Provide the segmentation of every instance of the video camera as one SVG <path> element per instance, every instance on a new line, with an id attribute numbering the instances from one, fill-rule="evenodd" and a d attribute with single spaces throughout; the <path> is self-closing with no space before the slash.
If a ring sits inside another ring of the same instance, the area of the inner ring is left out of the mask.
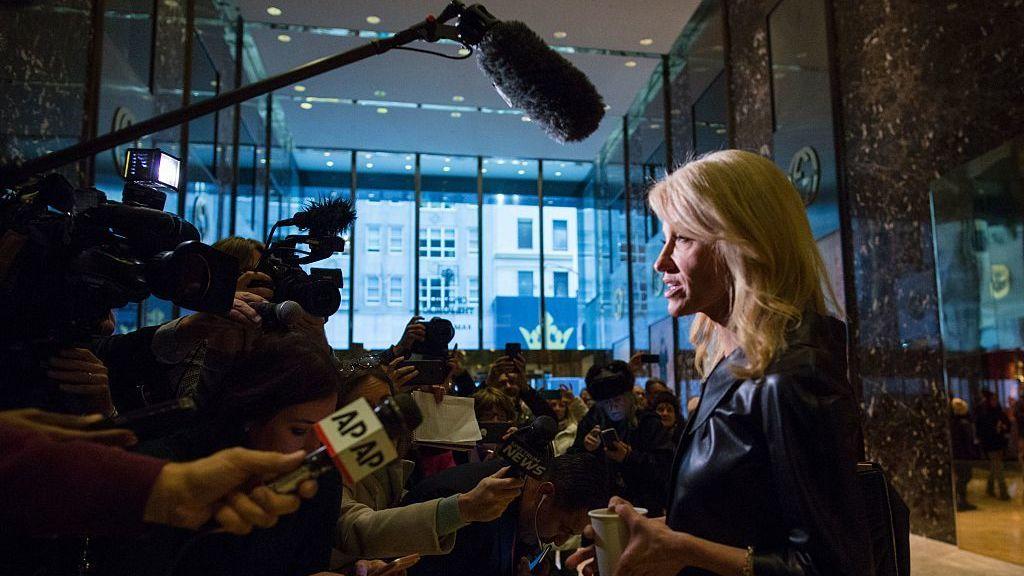
<path id="1" fill-rule="evenodd" d="M 97 188 L 77 189 L 56 172 L 34 179 L 18 189 L 0 190 L 0 324 L 6 328 L 0 334 L 0 369 L 5 373 L 0 386 L 0 404 L 18 405 L 30 398 L 43 401 L 50 394 L 31 384 L 42 379 L 37 365 L 59 348 L 87 341 L 110 310 L 153 296 L 194 311 L 225 312 L 231 308 L 238 272 L 237 260 L 198 241 L 200 236 L 194 226 L 174 214 L 163 211 L 167 191 L 176 191 L 178 160 L 156 149 L 129 149 L 127 154 L 122 202 L 111 201 Z"/>
<path id="2" fill-rule="evenodd" d="M 271 302 L 295 301 L 309 314 L 320 317 L 329 317 L 339 310 L 341 301 L 340 292 L 343 285 L 341 270 L 312 268 L 309 274 L 300 266 L 324 260 L 335 253 L 344 252 L 345 240 L 339 235 L 353 223 L 356 217 L 354 209 L 348 201 L 336 197 L 319 200 L 311 200 L 304 210 L 274 224 L 266 243 L 267 247 L 255 270 L 266 274 L 272 279 L 274 294 Z M 282 240 L 271 242 L 276 230 L 285 226 L 295 226 L 310 233 L 303 235 L 289 235 Z M 309 251 L 299 250 L 297 245 L 307 245 Z"/>

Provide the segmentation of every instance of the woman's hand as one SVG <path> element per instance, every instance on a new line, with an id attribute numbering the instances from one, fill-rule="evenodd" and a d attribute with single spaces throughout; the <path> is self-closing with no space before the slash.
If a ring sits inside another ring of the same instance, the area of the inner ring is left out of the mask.
<path id="1" fill-rule="evenodd" d="M 607 458 L 617 463 L 622 463 L 632 450 L 631 446 L 621 441 L 616 441 L 613 447 L 605 447 L 604 453 Z"/>
<path id="2" fill-rule="evenodd" d="M 618 566 L 613 576 L 628 576 L 636 574 L 647 576 L 674 576 L 690 564 L 684 544 L 685 534 L 671 530 L 665 523 L 663 518 L 650 519 L 639 514 L 629 502 L 618 497 L 612 497 L 608 506 L 623 519 L 629 531 L 629 541 L 620 558 Z"/>
<path id="3" fill-rule="evenodd" d="M 386 365 L 382 366 L 382 368 L 392 381 L 396 391 L 399 391 L 410 382 L 414 380 L 419 374 L 418 370 L 413 366 L 407 366 L 401 367 L 400 365 L 405 361 L 405 357 L 399 356 Z"/>
<path id="4" fill-rule="evenodd" d="M 595 425 L 587 434 L 584 439 L 584 448 L 589 452 L 593 452 L 597 450 L 601 443 L 600 431 L 601 432 L 600 426 Z"/>
<path id="5" fill-rule="evenodd" d="M 67 348 L 59 351 L 56 355 L 49 358 L 46 365 L 48 378 L 57 383 L 62 392 L 80 399 L 75 405 L 81 405 L 84 412 L 98 412 L 104 414 L 111 414 L 114 408 L 108 383 L 108 371 L 104 364 L 89 350 L 82 348 Z"/>

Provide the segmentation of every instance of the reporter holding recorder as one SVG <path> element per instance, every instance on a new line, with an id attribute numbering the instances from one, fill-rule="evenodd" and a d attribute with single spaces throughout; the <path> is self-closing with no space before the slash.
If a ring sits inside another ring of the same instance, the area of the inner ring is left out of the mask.
<path id="1" fill-rule="evenodd" d="M 788 575 L 827 574 L 858 576 L 873 574 L 872 552 L 855 472 L 859 452 L 858 405 L 846 375 L 845 325 L 829 314 L 836 304 L 798 193 L 773 162 L 752 153 L 726 149 L 690 162 L 654 186 L 650 193 L 650 205 L 664 225 L 665 245 L 654 267 L 663 274 L 669 313 L 675 317 L 697 314 L 690 338 L 696 349 L 696 367 L 705 377 L 698 411 L 690 419 L 674 458 L 667 518 L 641 518 L 629 502 L 614 497 L 609 504 L 629 527 L 630 539 L 616 571 L 616 575 Z M 570 565 L 577 564 L 594 552 L 590 547 L 571 557 Z"/>

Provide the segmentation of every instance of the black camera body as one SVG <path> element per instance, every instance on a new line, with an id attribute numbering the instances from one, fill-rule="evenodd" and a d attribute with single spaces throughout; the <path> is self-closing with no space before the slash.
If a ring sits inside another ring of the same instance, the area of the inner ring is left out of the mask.
<path id="1" fill-rule="evenodd" d="M 312 268 L 308 274 L 301 265 L 317 262 L 344 251 L 345 241 L 340 235 L 355 219 L 355 213 L 351 204 L 343 199 L 334 198 L 310 201 L 304 210 L 274 224 L 266 243 L 267 247 L 255 271 L 267 274 L 272 280 L 274 293 L 272 301 L 278 303 L 291 300 L 296 302 L 309 314 L 320 317 L 329 317 L 339 310 L 341 300 L 340 291 L 344 285 L 341 270 L 334 269 Z M 271 242 L 275 231 L 281 226 L 296 226 L 309 233 L 301 235 L 289 235 L 281 240 Z M 299 245 L 306 245 L 309 250 L 298 250 Z"/>
<path id="2" fill-rule="evenodd" d="M 411 353 L 420 355 L 425 359 L 448 361 L 448 347 L 455 335 L 454 325 L 448 320 L 437 316 L 427 321 L 422 321 L 417 323 L 424 326 L 426 330 L 425 338 L 421 341 L 415 342 L 411 348 Z"/>
<path id="3" fill-rule="evenodd" d="M 199 242 L 199 234 L 190 223 L 162 210 L 162 195 L 145 195 L 126 186 L 124 203 L 110 201 L 96 188 L 77 189 L 59 174 L 49 174 L 15 190 L 0 190 L 0 325 L 5 327 L 0 333 L 0 404 L 17 405 L 18 389 L 30 389 L 41 377 L 38 363 L 58 349 L 88 341 L 109 311 L 152 295 L 191 310 L 223 313 L 231 308 L 238 271 L 238 260 Z"/>

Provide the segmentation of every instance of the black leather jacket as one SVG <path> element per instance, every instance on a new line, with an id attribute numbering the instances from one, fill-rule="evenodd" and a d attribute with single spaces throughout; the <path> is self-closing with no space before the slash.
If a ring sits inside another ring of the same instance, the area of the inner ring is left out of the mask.
<path id="1" fill-rule="evenodd" d="M 667 520 L 668 527 L 715 542 L 742 548 L 754 546 L 755 575 L 831 575 L 868 576 L 873 573 L 870 542 L 855 471 L 860 449 L 858 406 L 846 376 L 845 326 L 836 319 L 806 313 L 800 326 L 788 336 L 788 347 L 761 377 L 755 380 L 735 377 L 729 367 L 745 361 L 741 349 L 724 358 L 704 382 L 700 405 L 684 432 L 675 454 Z M 708 574 L 690 567 L 681 573 L 688 575 Z"/>

